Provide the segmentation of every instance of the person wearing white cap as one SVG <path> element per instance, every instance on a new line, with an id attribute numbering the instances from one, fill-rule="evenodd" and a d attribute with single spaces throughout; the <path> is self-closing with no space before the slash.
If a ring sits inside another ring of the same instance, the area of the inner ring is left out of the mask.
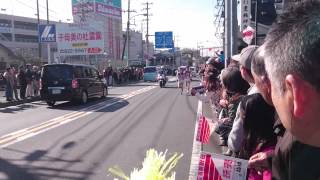
<path id="1" fill-rule="evenodd" d="M 250 87 L 248 91 L 248 95 L 258 93 L 258 91 L 254 83 L 254 79 L 252 74 L 251 71 L 251 63 L 253 56 L 254 53 L 258 47 L 256 46 L 248 46 L 242 50 L 240 54 L 235 55 L 231 57 L 233 60 L 239 62 L 241 75 L 242 75 L 243 79 L 247 81 L 250 85 Z M 232 151 L 237 153 L 241 150 L 244 135 L 243 122 L 240 117 L 240 104 L 237 109 L 237 111 L 231 131 L 228 138 L 228 148 Z M 225 154 L 231 154 L 231 152 L 230 151 Z"/>

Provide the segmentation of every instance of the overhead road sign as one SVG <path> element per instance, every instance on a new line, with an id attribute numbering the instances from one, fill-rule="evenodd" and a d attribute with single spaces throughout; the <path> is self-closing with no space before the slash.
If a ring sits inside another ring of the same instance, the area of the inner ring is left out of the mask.
<path id="1" fill-rule="evenodd" d="M 155 48 L 174 48 L 173 37 L 173 32 L 171 31 L 169 32 L 155 32 Z"/>

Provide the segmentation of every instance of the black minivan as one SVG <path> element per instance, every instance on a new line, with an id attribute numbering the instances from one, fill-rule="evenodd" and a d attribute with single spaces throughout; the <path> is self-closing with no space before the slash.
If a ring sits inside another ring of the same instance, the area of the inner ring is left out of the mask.
<path id="1" fill-rule="evenodd" d="M 40 83 L 40 89 L 41 99 L 47 102 L 48 106 L 53 106 L 58 101 L 76 101 L 85 104 L 89 98 L 94 97 L 104 97 L 108 94 L 106 83 L 104 83 L 103 78 L 99 73 L 97 69 L 91 66 L 85 65 L 61 64 L 52 64 L 48 65 L 44 65 L 42 69 Z"/>

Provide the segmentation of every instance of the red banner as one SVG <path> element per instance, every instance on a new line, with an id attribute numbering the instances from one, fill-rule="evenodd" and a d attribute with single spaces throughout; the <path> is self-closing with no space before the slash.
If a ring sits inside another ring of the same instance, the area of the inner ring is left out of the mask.
<path id="1" fill-rule="evenodd" d="M 201 116 L 199 121 L 198 124 L 198 128 L 196 140 L 202 143 L 207 144 L 210 142 L 210 134 L 211 134 L 209 122 L 207 120 L 204 116 Z"/>

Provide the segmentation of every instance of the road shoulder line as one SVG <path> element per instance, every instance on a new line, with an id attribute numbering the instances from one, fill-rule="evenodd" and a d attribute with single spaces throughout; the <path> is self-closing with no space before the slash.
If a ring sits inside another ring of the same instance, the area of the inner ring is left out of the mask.
<path id="1" fill-rule="evenodd" d="M 202 148 L 202 144 L 196 140 L 197 133 L 198 127 L 198 123 L 199 119 L 202 114 L 202 102 L 200 101 L 198 101 L 198 106 L 196 119 L 195 124 L 195 128 L 193 142 L 192 153 L 190 167 L 189 176 L 189 180 L 196 180 L 197 178 L 198 165 L 199 163 L 200 155 Z"/>

